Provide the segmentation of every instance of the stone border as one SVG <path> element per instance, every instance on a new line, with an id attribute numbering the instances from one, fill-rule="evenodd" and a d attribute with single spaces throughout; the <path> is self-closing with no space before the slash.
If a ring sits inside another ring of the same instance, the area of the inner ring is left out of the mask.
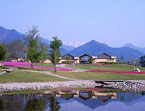
<path id="1" fill-rule="evenodd" d="M 56 89 L 54 88 L 60 89 L 65 87 L 66 88 L 85 88 L 89 87 L 94 88 L 97 84 L 96 85 L 95 81 L 91 80 L 80 80 L 76 81 L 70 81 L 54 82 L 43 82 L 45 83 L 41 82 L 25 83 L 14 83 L 0 84 L 0 92 L 2 92 L 10 90 L 32 90 L 47 89 Z"/>
<path id="2" fill-rule="evenodd" d="M 140 92 L 145 91 L 145 81 L 136 81 L 138 80 L 134 81 L 129 80 L 127 81 L 94 81 L 100 85 L 98 87 L 108 88 L 119 89 L 123 91 L 127 91 Z"/>
<path id="3" fill-rule="evenodd" d="M 53 82 L 40 82 L 24 83 L 12 83 L 0 84 L 0 92 L 2 92 L 10 90 L 32 90 L 49 89 L 53 89 L 70 88 L 89 88 L 87 87 L 93 88 L 97 87 L 108 88 L 119 89 L 123 91 L 127 91 L 140 92 L 145 91 L 145 81 L 128 81 L 130 80 L 126 81 L 102 81 L 86 80 L 78 80 L 74 81 L 69 81 Z"/>

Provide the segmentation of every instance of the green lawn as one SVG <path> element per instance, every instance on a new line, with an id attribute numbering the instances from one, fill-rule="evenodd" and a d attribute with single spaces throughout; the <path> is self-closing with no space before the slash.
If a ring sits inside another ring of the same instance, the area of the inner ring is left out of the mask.
<path id="1" fill-rule="evenodd" d="M 46 69 L 38 68 L 34 68 L 34 70 L 39 71 L 53 71 L 53 69 Z M 16 67 L 19 69 L 26 70 L 30 70 L 30 68 L 26 67 Z"/>
<path id="2" fill-rule="evenodd" d="M 52 76 L 40 73 L 32 72 L 22 71 L 16 70 L 16 71 L 2 75 L 1 77 L 0 75 L 0 83 L 16 82 L 45 82 L 60 81 L 64 81 L 64 79 L 59 78 Z"/>
<path id="3" fill-rule="evenodd" d="M 113 73 L 101 73 L 87 72 L 59 72 L 56 74 L 60 75 L 73 78 L 77 79 L 92 80 L 145 80 L 145 74 L 127 74 Z"/>
<path id="4" fill-rule="evenodd" d="M 54 67 L 54 65 L 52 64 L 46 64 L 45 62 L 44 66 L 50 67 Z M 35 64 L 33 65 L 39 66 L 43 66 L 39 63 Z"/>
<path id="5" fill-rule="evenodd" d="M 101 65 L 87 64 L 86 65 L 82 64 L 77 64 L 76 66 L 72 67 L 71 65 L 67 65 L 67 67 L 76 68 L 90 70 L 112 70 L 116 71 L 114 70 L 121 71 L 133 71 L 133 68 L 136 67 L 140 69 L 141 71 L 145 71 L 145 68 L 144 67 L 129 65 L 123 64 L 119 64 L 105 65 Z"/>

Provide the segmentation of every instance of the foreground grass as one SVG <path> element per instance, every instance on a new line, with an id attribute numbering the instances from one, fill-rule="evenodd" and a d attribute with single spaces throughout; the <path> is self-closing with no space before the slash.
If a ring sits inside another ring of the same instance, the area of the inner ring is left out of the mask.
<path id="1" fill-rule="evenodd" d="M 56 74 L 68 77 L 77 79 L 90 80 L 145 80 L 145 74 L 127 74 L 113 73 L 101 73 L 87 72 L 59 72 Z"/>
<path id="2" fill-rule="evenodd" d="M 72 67 L 71 65 L 67 65 L 67 67 L 76 68 L 90 70 L 107 70 L 122 71 L 133 71 L 133 67 L 134 69 L 135 67 L 140 69 L 141 71 L 145 71 L 145 68 L 143 67 L 130 65 L 124 64 L 117 64 L 103 65 L 88 64 L 84 65 L 86 64 L 77 64 L 76 66 Z"/>
<path id="3" fill-rule="evenodd" d="M 14 71 L 10 73 L 5 74 L 1 76 L 0 77 L 0 83 L 4 83 L 19 82 L 45 82 L 60 81 L 64 81 L 64 79 L 59 78 L 52 76 L 40 73 L 34 72 L 30 72 L 17 70 L 15 71 Z"/>
<path id="4" fill-rule="evenodd" d="M 55 71 L 52 69 L 46 69 L 38 68 L 34 68 L 35 71 Z M 31 70 L 31 68 L 25 67 L 17 67 L 18 69 L 27 70 Z"/>

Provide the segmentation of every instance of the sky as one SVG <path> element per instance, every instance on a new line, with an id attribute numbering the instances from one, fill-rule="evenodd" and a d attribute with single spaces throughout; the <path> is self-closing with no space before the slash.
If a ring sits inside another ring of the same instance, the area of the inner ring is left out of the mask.
<path id="1" fill-rule="evenodd" d="M 87 42 L 91 40 L 95 40 L 102 43 L 105 43 L 113 47 L 120 47 L 127 43 L 131 43 L 137 46 L 141 47 L 145 47 L 145 0 L 0 0 L 0 26 L 10 29 L 14 29 L 22 33 L 26 32 L 34 26 L 38 26 L 39 32 L 42 37 L 47 39 L 52 40 L 52 37 L 56 36 L 60 39 L 67 44 L 71 42 L 74 43 L 82 44 Z"/>

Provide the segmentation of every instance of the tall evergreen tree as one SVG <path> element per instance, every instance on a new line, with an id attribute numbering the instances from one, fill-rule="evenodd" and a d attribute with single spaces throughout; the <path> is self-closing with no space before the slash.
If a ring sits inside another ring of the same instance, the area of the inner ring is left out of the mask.
<path id="1" fill-rule="evenodd" d="M 143 57 L 140 57 L 140 63 L 142 67 L 145 67 L 145 56 L 141 56 Z"/>
<path id="2" fill-rule="evenodd" d="M 62 41 L 57 38 L 58 37 L 53 37 L 53 42 L 52 40 L 50 45 L 51 51 L 50 50 L 51 59 L 52 64 L 53 62 L 54 68 L 54 72 L 57 72 L 56 68 L 56 64 L 59 63 L 61 55 L 60 50 L 61 45 L 62 47 Z"/>
<path id="3" fill-rule="evenodd" d="M 40 41 L 40 36 L 38 32 L 39 32 L 37 29 L 37 27 L 32 27 L 32 29 L 27 32 L 25 38 L 25 44 L 28 46 L 26 48 L 27 60 L 31 62 L 31 67 L 33 70 L 33 64 L 34 62 L 38 62 L 39 60 L 39 53 L 40 55 L 38 46 Z"/>

